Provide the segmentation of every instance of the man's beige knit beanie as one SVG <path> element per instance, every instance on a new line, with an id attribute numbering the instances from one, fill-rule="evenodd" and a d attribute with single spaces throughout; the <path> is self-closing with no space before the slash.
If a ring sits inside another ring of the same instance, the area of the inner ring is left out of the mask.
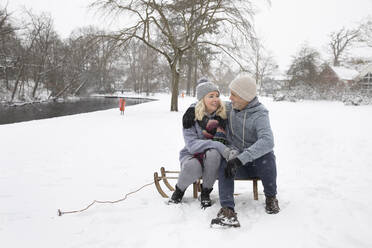
<path id="1" fill-rule="evenodd" d="M 234 91 L 235 93 L 243 99 L 249 102 L 253 100 L 256 96 L 256 85 L 255 80 L 251 77 L 246 75 L 237 78 L 232 81 L 229 86 L 230 90 Z"/>

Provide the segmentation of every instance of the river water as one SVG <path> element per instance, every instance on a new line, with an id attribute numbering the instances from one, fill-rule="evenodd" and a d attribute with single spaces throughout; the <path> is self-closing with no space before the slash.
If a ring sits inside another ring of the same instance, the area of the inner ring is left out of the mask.
<path id="1" fill-rule="evenodd" d="M 5 106 L 0 104 L 0 124 L 7 124 L 40 119 L 43 119 L 61 116 L 77 114 L 109 109 L 118 108 L 119 104 L 119 98 L 113 97 L 91 97 L 87 98 L 81 98 L 81 99 L 72 101 L 56 102 L 37 103 L 20 106 Z M 125 97 L 126 102 L 126 106 L 152 101 L 151 99 Z"/>

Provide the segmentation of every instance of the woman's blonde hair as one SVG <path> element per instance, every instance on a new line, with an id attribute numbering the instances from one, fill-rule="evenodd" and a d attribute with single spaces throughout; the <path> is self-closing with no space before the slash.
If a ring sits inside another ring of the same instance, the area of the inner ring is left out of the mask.
<path id="1" fill-rule="evenodd" d="M 199 121 L 201 121 L 203 118 L 206 112 L 206 107 L 203 98 L 196 104 L 195 109 L 195 119 Z M 222 117 L 220 118 L 225 119 L 227 118 L 226 111 L 225 103 L 224 102 L 220 100 L 220 105 L 217 109 L 216 111 L 216 115 Z"/>

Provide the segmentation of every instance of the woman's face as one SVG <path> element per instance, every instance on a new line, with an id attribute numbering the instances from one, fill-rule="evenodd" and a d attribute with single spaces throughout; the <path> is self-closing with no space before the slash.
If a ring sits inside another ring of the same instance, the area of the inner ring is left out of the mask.
<path id="1" fill-rule="evenodd" d="M 204 96 L 203 100 L 206 107 L 206 112 L 210 114 L 214 112 L 218 109 L 220 105 L 220 101 L 219 94 L 217 91 L 214 91 L 209 93 L 205 96 Z"/>

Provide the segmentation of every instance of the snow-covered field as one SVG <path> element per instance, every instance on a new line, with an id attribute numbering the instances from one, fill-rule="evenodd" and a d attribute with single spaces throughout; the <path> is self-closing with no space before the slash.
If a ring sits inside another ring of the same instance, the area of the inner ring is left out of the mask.
<path id="1" fill-rule="evenodd" d="M 217 183 L 212 194 L 215 204 L 206 210 L 201 210 L 198 201 L 193 199 L 191 187 L 186 193 L 184 204 L 168 206 L 152 185 L 130 196 L 124 201 L 114 204 L 97 204 L 82 213 L 57 216 L 57 208 L 66 211 L 82 209 L 94 200 L 115 200 L 153 180 L 153 173 L 162 166 L 172 170 L 179 170 L 178 153 L 183 146 L 181 127 L 182 114 L 194 99 L 190 98 L 179 99 L 179 112 L 170 112 L 170 96 L 159 96 L 160 101 L 126 107 L 125 116 L 121 116 L 118 109 L 0 126 L 0 247 L 90 248 L 95 247 L 261 247 L 336 247 L 372 247 L 372 130 L 372 106 L 348 106 L 335 102 L 273 102 L 269 99 L 260 99 L 270 111 L 271 122 L 275 137 L 278 172 L 278 197 L 282 212 L 276 215 L 265 214 L 261 183 L 259 186 L 259 201 L 253 201 L 251 181 L 237 184 L 236 208 L 242 227 L 237 229 L 210 229 L 209 223 L 219 210 Z"/>

